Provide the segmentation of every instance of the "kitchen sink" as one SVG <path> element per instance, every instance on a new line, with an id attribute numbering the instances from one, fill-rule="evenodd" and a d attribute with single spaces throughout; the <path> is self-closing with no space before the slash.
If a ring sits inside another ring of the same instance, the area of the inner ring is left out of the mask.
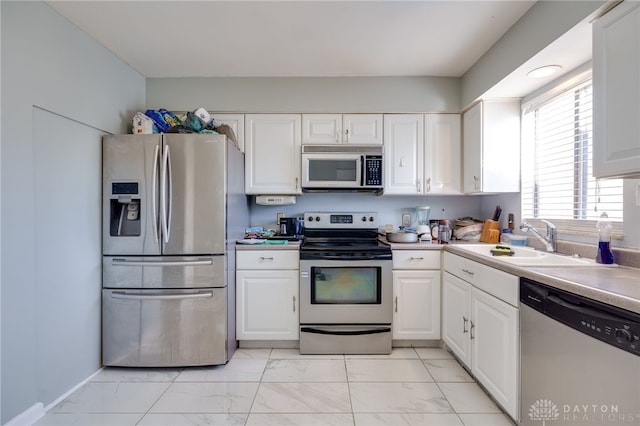
<path id="1" fill-rule="evenodd" d="M 598 265 L 594 260 L 535 250 L 535 248 L 511 246 L 512 256 L 502 255 L 495 256 L 490 252 L 496 245 L 486 244 L 462 244 L 455 247 L 495 259 L 507 263 L 518 266 L 540 267 L 569 266 L 594 266 Z"/>

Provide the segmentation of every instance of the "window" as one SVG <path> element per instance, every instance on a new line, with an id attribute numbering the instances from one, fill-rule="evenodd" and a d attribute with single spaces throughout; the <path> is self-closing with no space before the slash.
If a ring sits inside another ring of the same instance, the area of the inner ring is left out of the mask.
<path id="1" fill-rule="evenodd" d="M 592 175 L 592 86 L 590 78 L 558 94 L 543 96 L 534 99 L 523 112 L 522 131 L 522 215 L 524 220 L 547 219 L 553 221 L 561 232 L 588 235 L 596 233 L 595 222 L 602 212 L 606 212 L 614 225 L 614 237 L 621 237 L 623 206 L 623 180 L 596 180 Z"/>

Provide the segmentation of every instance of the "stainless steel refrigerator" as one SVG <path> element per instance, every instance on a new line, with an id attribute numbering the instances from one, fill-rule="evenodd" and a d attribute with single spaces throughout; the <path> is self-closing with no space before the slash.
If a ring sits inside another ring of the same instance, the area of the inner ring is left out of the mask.
<path id="1" fill-rule="evenodd" d="M 237 346 L 235 335 L 235 241 L 242 238 L 249 223 L 248 203 L 244 191 L 244 156 L 223 135 L 183 134 L 107 136 L 103 138 L 103 239 L 102 346 L 103 364 L 109 366 L 187 366 L 225 364 Z"/>

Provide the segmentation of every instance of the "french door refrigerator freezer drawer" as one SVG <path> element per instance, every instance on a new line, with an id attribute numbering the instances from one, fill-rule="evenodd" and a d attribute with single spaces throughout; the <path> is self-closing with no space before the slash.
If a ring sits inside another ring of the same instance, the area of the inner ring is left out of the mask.
<path id="1" fill-rule="evenodd" d="M 102 293 L 103 311 L 103 365 L 108 366 L 141 367 L 176 367 L 223 364 L 227 361 L 226 328 L 226 310 L 227 288 L 202 288 L 191 290 L 121 290 L 104 289 Z"/>

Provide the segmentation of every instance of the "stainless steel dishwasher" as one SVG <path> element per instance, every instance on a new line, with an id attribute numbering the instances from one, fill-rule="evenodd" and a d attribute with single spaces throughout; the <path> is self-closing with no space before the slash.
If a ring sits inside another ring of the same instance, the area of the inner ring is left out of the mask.
<path id="1" fill-rule="evenodd" d="M 640 425 L 640 315 L 531 281 L 521 277 L 520 289 L 521 365 L 521 425 Z"/>

